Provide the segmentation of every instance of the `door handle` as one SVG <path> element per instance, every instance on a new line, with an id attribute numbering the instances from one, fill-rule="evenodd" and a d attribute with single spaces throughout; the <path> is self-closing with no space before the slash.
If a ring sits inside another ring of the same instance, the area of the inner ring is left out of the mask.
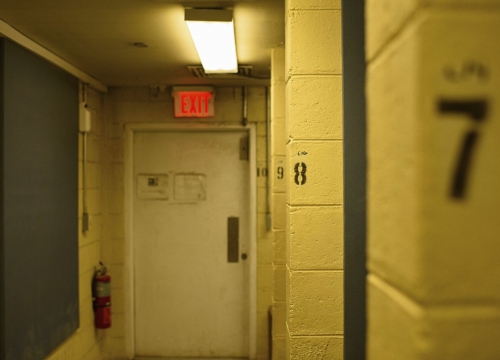
<path id="1" fill-rule="evenodd" d="M 227 226 L 228 239 L 227 252 L 228 263 L 239 263 L 239 217 L 228 217 Z"/>

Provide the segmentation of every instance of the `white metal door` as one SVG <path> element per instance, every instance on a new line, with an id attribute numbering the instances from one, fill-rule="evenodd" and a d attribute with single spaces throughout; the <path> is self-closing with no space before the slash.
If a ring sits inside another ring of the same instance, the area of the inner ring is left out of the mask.
<path id="1" fill-rule="evenodd" d="M 240 140 L 248 136 L 246 132 L 190 132 L 167 131 L 163 132 L 140 132 L 134 134 L 133 156 L 134 196 L 133 215 L 135 343 L 136 355 L 166 357 L 249 357 L 249 261 L 243 259 L 249 250 L 250 193 L 249 182 L 249 162 L 240 158 Z M 234 246 L 236 234 L 239 248 L 236 255 L 227 253 Z M 229 243 L 228 232 L 233 234 Z"/>

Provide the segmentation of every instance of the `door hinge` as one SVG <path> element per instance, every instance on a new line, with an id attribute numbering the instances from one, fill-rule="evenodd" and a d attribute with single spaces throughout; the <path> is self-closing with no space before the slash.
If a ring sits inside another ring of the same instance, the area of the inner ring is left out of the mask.
<path id="1" fill-rule="evenodd" d="M 248 135 L 244 135 L 244 136 L 240 138 L 240 160 L 244 160 L 248 161 L 249 159 L 249 137 Z"/>

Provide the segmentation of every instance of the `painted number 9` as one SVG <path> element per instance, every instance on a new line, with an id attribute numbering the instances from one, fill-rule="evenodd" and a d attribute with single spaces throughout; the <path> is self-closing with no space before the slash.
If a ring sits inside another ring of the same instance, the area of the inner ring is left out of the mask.
<path id="1" fill-rule="evenodd" d="M 277 169 L 277 175 L 278 173 L 277 178 L 279 179 L 283 179 L 284 175 L 284 168 L 281 166 L 280 165 Z"/>

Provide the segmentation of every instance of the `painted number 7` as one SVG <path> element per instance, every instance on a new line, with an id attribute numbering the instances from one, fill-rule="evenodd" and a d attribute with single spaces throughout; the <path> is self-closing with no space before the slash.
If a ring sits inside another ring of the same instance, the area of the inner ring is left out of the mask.
<path id="1" fill-rule="evenodd" d="M 479 100 L 457 100 L 443 99 L 439 101 L 438 107 L 441 114 L 447 114 L 451 113 L 467 115 L 474 125 L 466 132 L 463 138 L 462 147 L 456 162 L 450 190 L 450 196 L 454 198 L 461 199 L 465 197 L 468 176 L 474 150 L 478 141 L 479 133 L 477 124 L 483 122 L 487 115 L 488 105 L 487 101 L 483 99 Z"/>

